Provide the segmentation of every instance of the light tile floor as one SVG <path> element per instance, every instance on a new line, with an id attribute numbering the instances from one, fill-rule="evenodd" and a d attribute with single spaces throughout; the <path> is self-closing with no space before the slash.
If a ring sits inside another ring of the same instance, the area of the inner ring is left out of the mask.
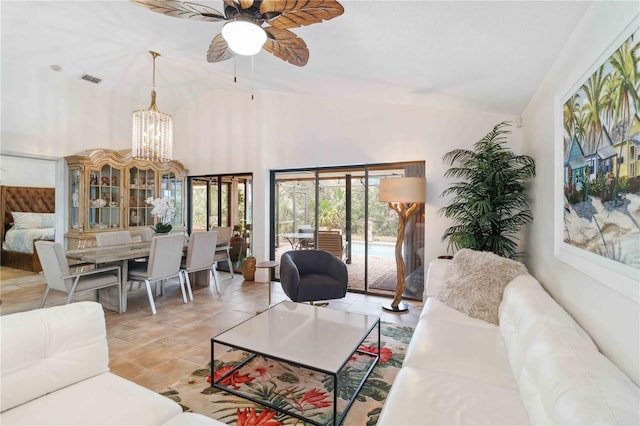
<path id="1" fill-rule="evenodd" d="M 144 288 L 134 288 L 129 294 L 127 312 L 120 316 L 117 312 L 105 310 L 110 356 L 110 367 L 112 372 L 155 391 L 162 391 L 180 378 L 199 368 L 205 367 L 210 357 L 210 338 L 255 315 L 257 311 L 267 308 L 267 284 L 243 280 L 242 276 L 236 273 L 233 279 L 227 272 L 217 272 L 220 290 L 218 294 L 213 284 L 209 287 L 199 286 L 194 289 L 194 300 L 183 305 L 177 282 L 167 284 L 164 295 L 157 298 L 157 315 L 152 315 Z M 11 270 L 3 267 L 0 274 L 1 315 L 38 308 L 45 287 L 43 274 L 12 275 Z M 328 308 L 381 315 L 381 320 L 415 326 L 422 307 L 422 302 L 409 301 L 410 312 L 399 314 L 384 312 L 380 305 L 390 299 L 353 293 L 348 293 L 345 298 L 330 302 Z M 272 286 L 272 304 L 287 299 L 277 281 Z M 64 304 L 65 295 L 52 291 L 45 306 Z M 94 300 L 94 294 L 77 295 L 74 300 Z"/>

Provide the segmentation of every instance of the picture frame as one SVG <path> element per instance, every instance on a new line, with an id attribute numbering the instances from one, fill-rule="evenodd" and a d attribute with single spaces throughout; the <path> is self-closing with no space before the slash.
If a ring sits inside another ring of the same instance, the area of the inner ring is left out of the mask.
<path id="1" fill-rule="evenodd" d="M 621 82 L 619 64 L 630 48 L 640 42 L 639 13 L 609 46 L 573 85 L 557 95 L 555 100 L 554 225 L 554 248 L 556 258 L 636 301 L 640 299 L 640 191 L 640 122 L 638 118 L 640 106 L 632 99 L 631 103 L 604 103 L 597 100 L 612 99 L 610 93 L 606 99 L 603 93 Z M 636 72 L 640 72 L 640 64 L 636 62 Z"/>

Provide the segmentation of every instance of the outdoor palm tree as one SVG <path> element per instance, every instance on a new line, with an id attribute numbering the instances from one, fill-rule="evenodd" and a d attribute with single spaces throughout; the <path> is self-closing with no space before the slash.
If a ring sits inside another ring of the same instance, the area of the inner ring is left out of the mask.
<path id="1" fill-rule="evenodd" d="M 445 173 L 445 178 L 458 178 L 463 180 L 453 184 L 440 195 L 453 196 L 451 203 L 440 210 L 441 214 L 454 221 L 454 225 L 446 229 L 442 239 L 448 240 L 448 249 L 469 248 L 480 251 L 489 251 L 504 257 L 511 258 L 517 257 L 517 233 L 524 224 L 531 222 L 533 218 L 529 208 L 530 200 L 525 187 L 526 181 L 535 176 L 535 164 L 532 157 L 525 155 L 516 155 L 504 145 L 507 141 L 504 135 L 510 132 L 504 128 L 510 125 L 506 121 L 498 124 L 484 137 L 473 145 L 474 150 L 456 149 L 444 155 L 443 161 L 451 167 Z"/>

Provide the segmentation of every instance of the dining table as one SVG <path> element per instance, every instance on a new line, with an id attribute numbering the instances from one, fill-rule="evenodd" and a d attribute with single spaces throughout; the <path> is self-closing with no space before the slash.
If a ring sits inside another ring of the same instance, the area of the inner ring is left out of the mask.
<path id="1" fill-rule="evenodd" d="M 74 267 L 86 265 L 95 265 L 119 263 L 121 268 L 122 284 L 122 312 L 125 313 L 127 306 L 127 296 L 128 288 L 125 284 L 127 283 L 128 270 L 130 261 L 137 260 L 144 261 L 149 257 L 151 248 L 151 241 L 144 241 L 100 247 L 92 247 L 67 250 L 65 254 L 67 258 L 78 263 L 70 263 L 70 267 Z M 112 287 L 100 290 L 100 300 L 103 306 L 108 309 L 118 311 L 118 291 Z M 194 278 L 190 282 L 199 285 L 209 285 L 209 273 L 207 269 L 206 271 L 192 273 Z M 185 251 L 189 242 L 185 238 Z"/>
<path id="2" fill-rule="evenodd" d="M 314 239 L 314 233 L 298 232 L 294 232 L 290 233 L 279 233 L 277 237 L 286 239 L 292 247 L 292 250 L 300 250 L 300 241 L 307 239 Z"/>

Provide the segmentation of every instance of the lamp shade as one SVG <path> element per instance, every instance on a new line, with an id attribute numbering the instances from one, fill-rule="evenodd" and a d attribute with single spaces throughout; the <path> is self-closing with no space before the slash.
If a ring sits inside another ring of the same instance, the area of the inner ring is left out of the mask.
<path id="1" fill-rule="evenodd" d="M 379 200 L 385 202 L 419 203 L 424 203 L 426 199 L 426 179 L 423 177 L 405 177 L 401 178 L 396 178 L 380 179 L 380 191 Z"/>
<path id="2" fill-rule="evenodd" d="M 262 48 L 267 39 L 266 33 L 262 27 L 254 23 L 245 21 L 238 20 L 229 22 L 224 25 L 222 29 L 222 34 L 230 49 L 237 54 L 242 55 L 249 56 L 257 54 Z"/>

